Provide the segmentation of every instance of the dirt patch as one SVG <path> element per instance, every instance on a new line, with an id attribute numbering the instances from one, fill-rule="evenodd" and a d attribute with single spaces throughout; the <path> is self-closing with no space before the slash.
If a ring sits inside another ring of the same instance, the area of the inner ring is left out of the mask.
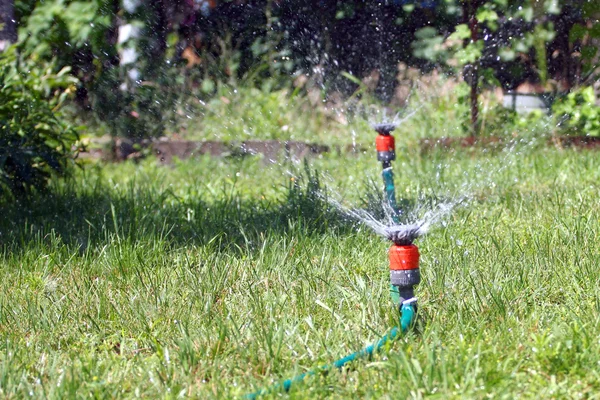
<path id="1" fill-rule="evenodd" d="M 169 164 L 172 163 L 174 158 L 185 159 L 198 155 L 209 155 L 217 157 L 220 157 L 231 154 L 231 149 L 225 143 L 214 141 L 206 141 L 202 142 L 179 140 L 166 140 L 153 143 L 152 148 L 153 152 L 161 163 Z"/>
<path id="2" fill-rule="evenodd" d="M 80 154 L 81 159 L 100 159 L 106 161 L 122 161 L 133 158 L 138 159 L 141 155 L 150 153 L 156 156 L 161 164 L 171 164 L 175 158 L 184 159 L 200 155 L 207 155 L 215 157 L 236 156 L 247 156 L 258 155 L 262 156 L 265 163 L 275 163 L 283 158 L 297 160 L 318 156 L 332 151 L 331 147 L 319 144 L 294 141 L 260 140 L 252 140 L 234 143 L 215 141 L 196 141 L 163 139 L 152 142 L 140 142 L 135 144 L 126 139 L 117 138 L 109 144 L 103 143 L 102 148 L 93 148 Z M 350 152 L 356 152 L 356 147 L 348 147 L 343 150 Z M 342 152 L 341 148 L 336 147 L 337 152 Z"/>
<path id="3" fill-rule="evenodd" d="M 94 148 L 80 154 L 81 159 L 99 159 L 107 161 L 119 161 L 142 158 L 149 151 L 157 157 L 160 163 L 171 164 L 175 158 L 184 159 L 200 155 L 207 155 L 215 157 L 261 155 L 265 163 L 276 163 L 283 159 L 301 160 L 305 158 L 316 157 L 323 154 L 333 152 L 339 155 L 343 154 L 354 155 L 362 154 L 374 150 L 369 147 L 355 145 L 333 146 L 295 141 L 259 140 L 252 140 L 235 143 L 231 143 L 216 141 L 201 141 L 173 140 L 165 139 L 152 142 L 141 142 L 134 145 L 128 140 L 117 138 L 112 145 L 101 148 Z M 446 149 L 461 148 L 501 148 L 510 144 L 510 140 L 498 137 L 447 137 L 439 138 L 422 139 L 418 144 L 423 154 L 438 148 Z M 548 139 L 548 144 L 561 148 L 572 147 L 590 149 L 600 149 L 600 138 L 596 137 L 576 136 L 559 136 Z"/>
<path id="4" fill-rule="evenodd" d="M 588 149 L 600 149 L 600 137 L 576 136 L 558 136 L 552 137 L 548 143 L 560 148 L 572 147 Z"/>

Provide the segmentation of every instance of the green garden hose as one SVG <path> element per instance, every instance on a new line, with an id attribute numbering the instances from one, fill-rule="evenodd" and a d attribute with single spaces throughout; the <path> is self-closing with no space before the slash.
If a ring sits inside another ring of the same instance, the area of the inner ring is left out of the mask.
<path id="1" fill-rule="evenodd" d="M 283 391 L 288 392 L 294 384 L 302 382 L 306 377 L 326 372 L 335 368 L 340 369 L 349 363 L 357 359 L 371 356 L 378 351 L 389 342 L 393 341 L 408 331 L 415 321 L 416 313 L 415 299 L 410 299 L 402 304 L 401 309 L 400 326 L 392 328 L 390 331 L 375 343 L 361 350 L 340 359 L 331 364 L 320 367 L 284 381 L 269 388 L 263 389 L 251 394 L 246 395 L 245 398 L 249 400 L 256 399 L 263 395 L 283 390 Z"/>

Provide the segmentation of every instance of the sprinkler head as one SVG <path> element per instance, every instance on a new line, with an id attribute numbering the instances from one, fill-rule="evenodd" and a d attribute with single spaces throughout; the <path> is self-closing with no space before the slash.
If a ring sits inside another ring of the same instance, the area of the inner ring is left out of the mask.
<path id="1" fill-rule="evenodd" d="M 397 246 L 407 246 L 412 244 L 421 234 L 421 225 L 415 224 L 409 225 L 396 225 L 386 228 L 387 238 L 393 242 Z"/>
<path id="2" fill-rule="evenodd" d="M 373 129 L 379 133 L 381 135 L 388 135 L 393 131 L 395 130 L 396 126 L 396 124 L 392 123 L 381 123 L 377 124 L 372 124 Z"/>

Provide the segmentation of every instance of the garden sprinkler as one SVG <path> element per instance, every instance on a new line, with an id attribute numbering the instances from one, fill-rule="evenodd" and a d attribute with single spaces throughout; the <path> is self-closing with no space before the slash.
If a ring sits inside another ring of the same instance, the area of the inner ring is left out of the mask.
<path id="1" fill-rule="evenodd" d="M 382 164 L 382 175 L 384 183 L 385 193 L 386 199 L 392 211 L 392 218 L 395 223 L 398 223 L 397 207 L 395 193 L 394 177 L 391 162 L 396 159 L 395 148 L 395 140 L 391 133 L 396 127 L 396 125 L 392 123 L 382 123 L 373 125 L 378 134 L 376 141 L 377 158 Z"/>
<path id="2" fill-rule="evenodd" d="M 419 260 L 419 250 L 413 243 L 425 230 L 423 224 L 403 225 L 399 224 L 395 193 L 395 188 L 391 163 L 395 158 L 395 143 L 394 138 L 390 133 L 396 128 L 395 124 L 384 123 L 372 126 L 378 133 L 376 144 L 378 161 L 382 162 L 383 170 L 382 174 L 385 186 L 386 199 L 392 211 L 392 217 L 395 225 L 385 228 L 385 236 L 393 243 L 388 252 L 390 273 L 390 284 L 392 299 L 400 312 L 400 326 L 392 328 L 389 332 L 376 342 L 363 349 L 338 360 L 331 364 L 320 367 L 279 383 L 271 387 L 245 396 L 246 399 L 256 399 L 263 395 L 280 390 L 289 391 L 292 386 L 302 381 L 307 377 L 336 368 L 341 369 L 348 363 L 362 357 L 370 357 L 387 343 L 396 339 L 409 330 L 416 320 L 417 300 L 414 296 L 414 287 L 420 283 Z"/>
<path id="3" fill-rule="evenodd" d="M 418 249 L 412 242 L 420 235 L 421 229 L 420 225 L 396 225 L 389 228 L 387 237 L 394 243 L 389 250 L 390 274 L 390 289 L 393 302 L 400 307 L 406 301 L 414 301 L 414 288 L 420 281 L 420 275 L 418 267 L 419 255 Z M 399 223 L 395 192 L 394 177 L 391 162 L 396 159 L 395 146 L 395 140 L 391 133 L 397 126 L 392 123 L 381 123 L 372 125 L 378 134 L 376 141 L 377 158 L 382 164 L 382 173 L 385 195 L 387 202 L 392 211 L 392 220 L 397 224 Z"/>

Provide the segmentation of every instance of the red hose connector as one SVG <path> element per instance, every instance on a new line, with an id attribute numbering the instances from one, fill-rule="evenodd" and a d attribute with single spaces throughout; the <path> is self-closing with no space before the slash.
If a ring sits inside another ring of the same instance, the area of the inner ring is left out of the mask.
<path id="1" fill-rule="evenodd" d="M 377 155 L 378 161 L 388 162 L 395 160 L 395 141 L 394 137 L 390 134 L 379 134 L 376 139 L 376 145 Z"/>
<path id="2" fill-rule="evenodd" d="M 386 135 L 379 134 L 376 139 L 376 147 L 377 151 L 395 151 L 395 141 L 394 137 L 390 134 Z"/>
<path id="3" fill-rule="evenodd" d="M 389 250 L 390 270 L 411 270 L 418 269 L 420 255 L 417 246 L 413 244 L 408 245 L 392 245 Z"/>
<path id="4" fill-rule="evenodd" d="M 417 247 L 413 244 L 405 246 L 395 245 L 394 243 L 389 250 L 390 274 L 391 284 L 403 288 L 411 288 L 420 283 L 419 260 L 420 255 Z"/>

